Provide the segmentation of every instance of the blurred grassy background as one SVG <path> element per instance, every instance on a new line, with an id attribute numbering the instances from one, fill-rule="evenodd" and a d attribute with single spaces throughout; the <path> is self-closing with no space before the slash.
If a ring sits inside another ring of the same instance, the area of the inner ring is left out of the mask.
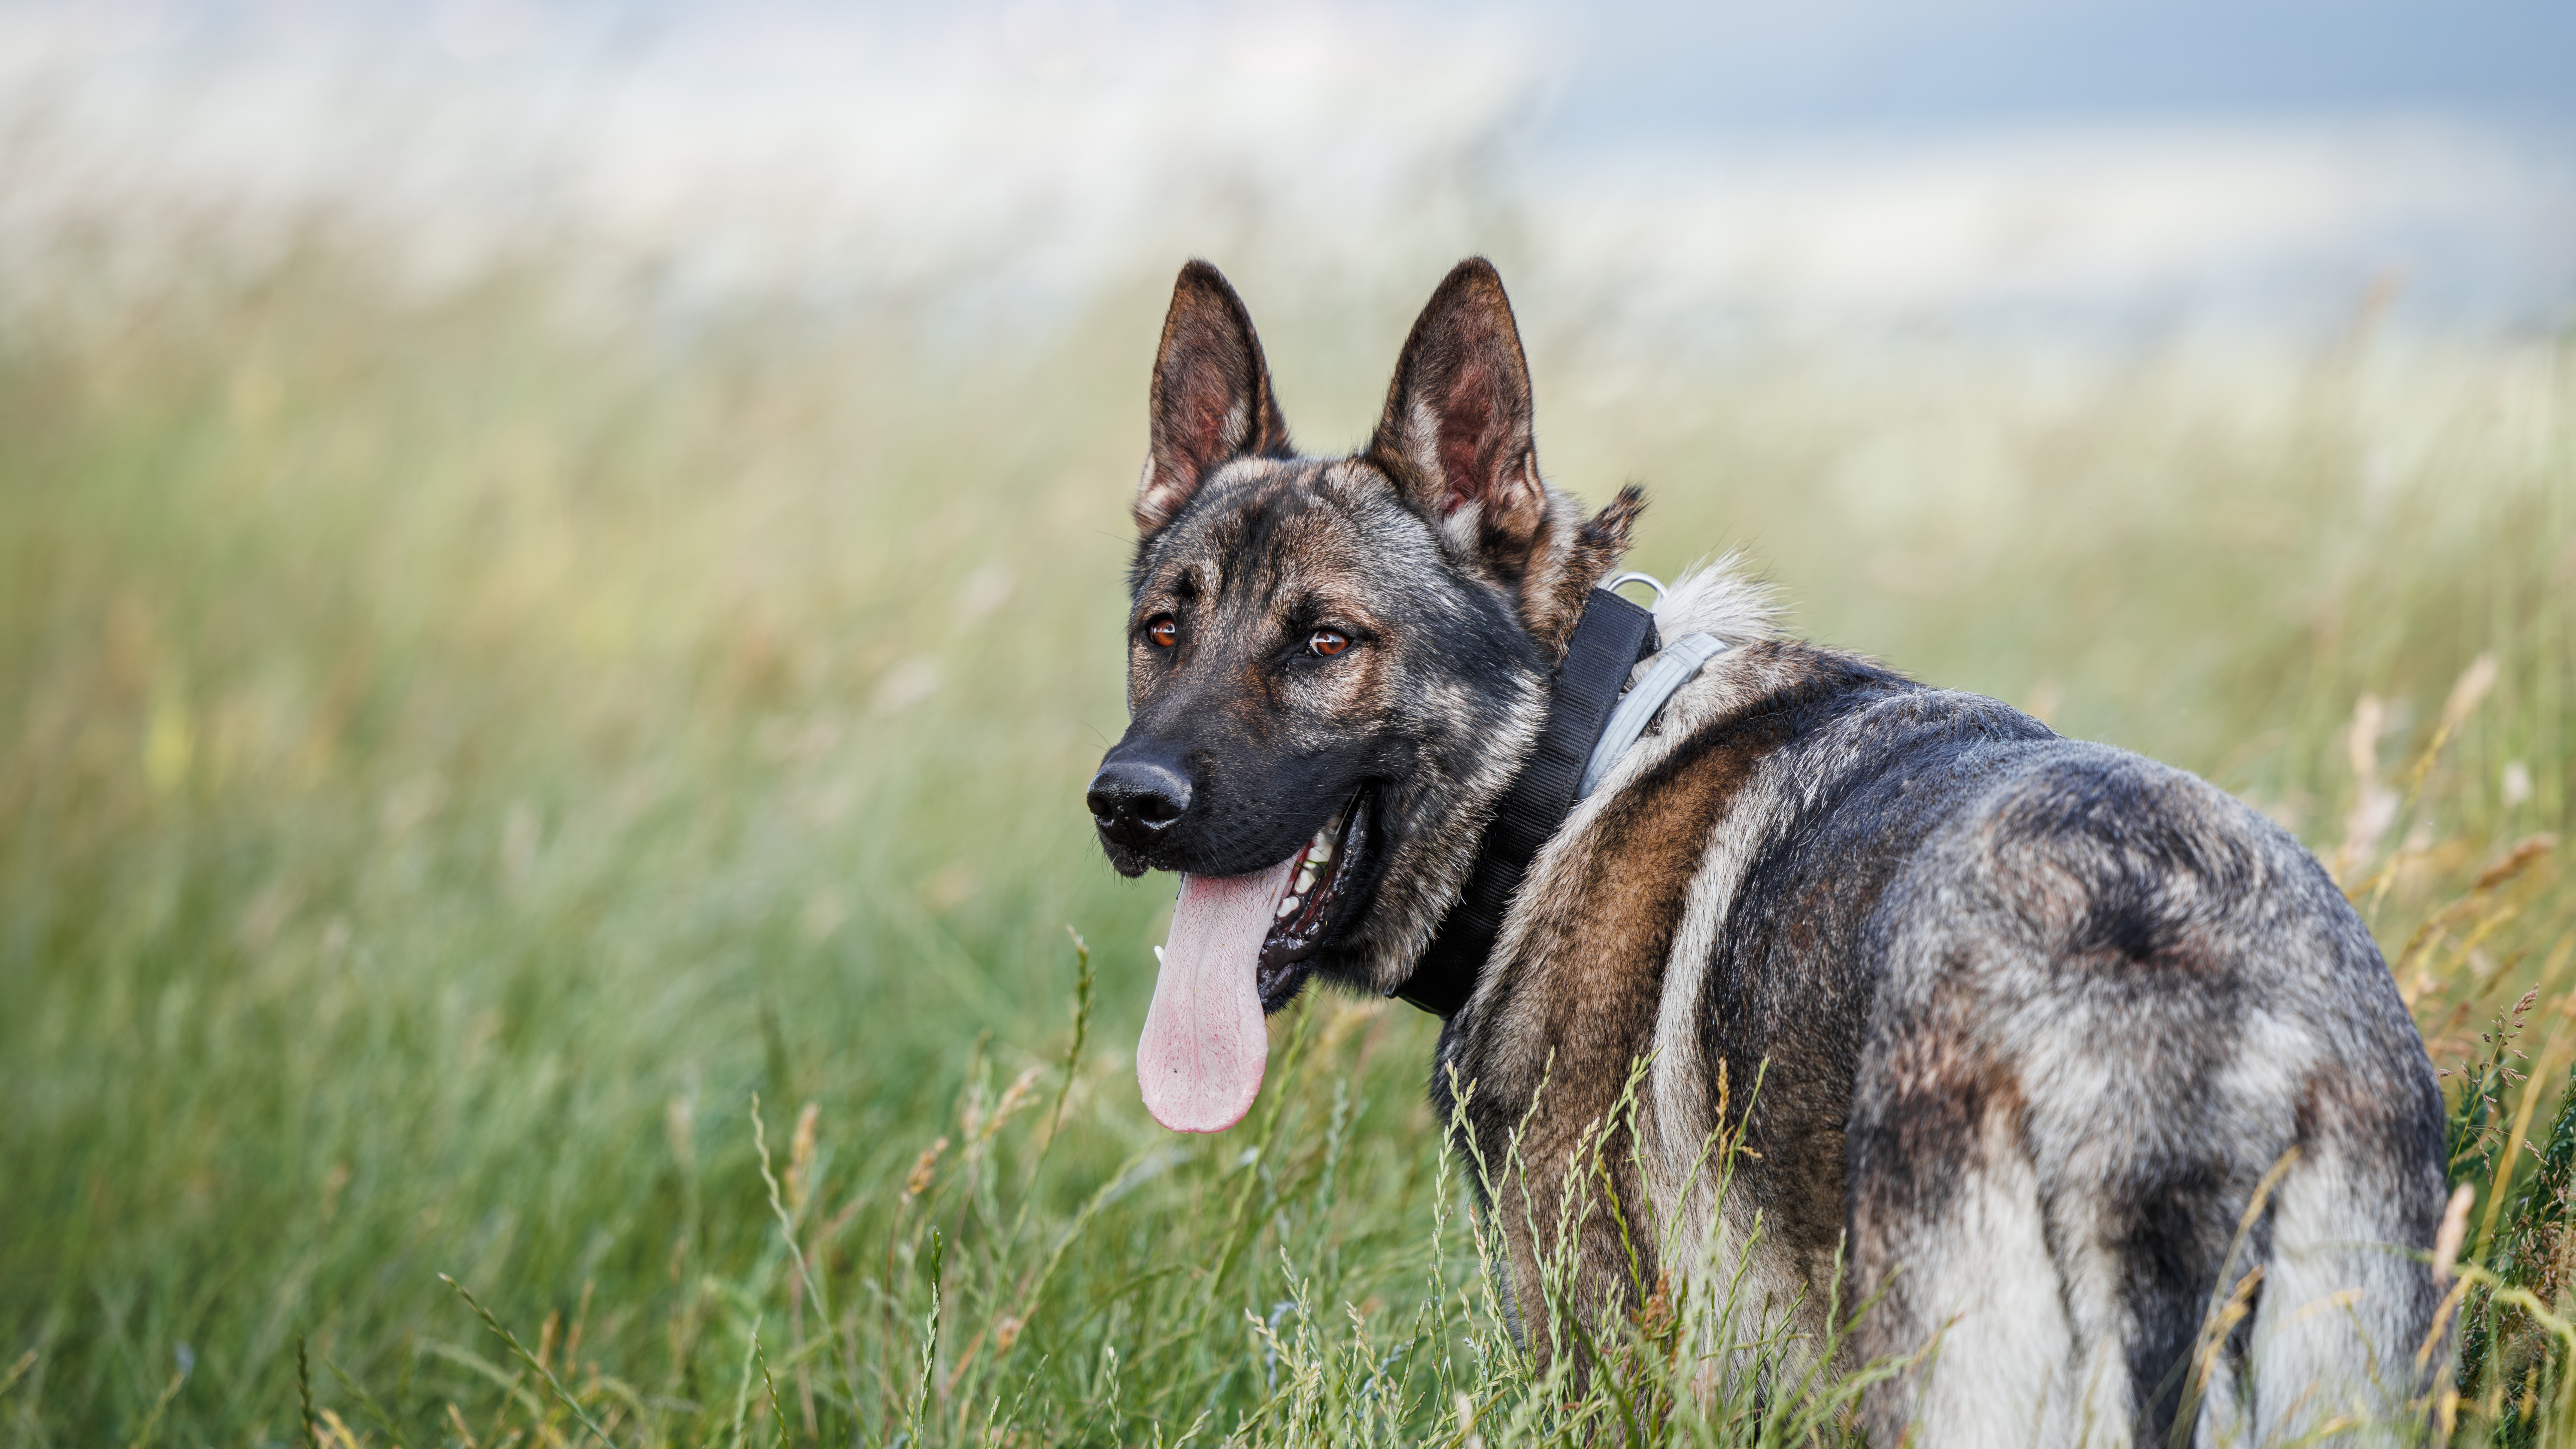
<path id="1" fill-rule="evenodd" d="M 738 1413 L 822 1437 L 973 1437 L 992 1404 L 1036 1438 L 1130 1442 L 1247 1410 L 1270 1395 L 1239 1310 L 1279 1323 L 1305 1271 L 1334 1333 L 1385 1325 L 1473 1277 L 1472 1252 L 1428 1245 L 1439 1151 L 1420 1093 L 1433 1024 L 1402 1006 L 1305 1004 L 1290 1016 L 1329 1039 L 1269 1088 L 1281 1146 L 1248 1165 L 1238 1139 L 1171 1141 L 1143 1117 L 1127 1072 L 1169 887 L 1116 880 L 1091 844 L 1081 784 L 1122 723 L 1117 621 L 1162 264 L 1041 325 L 975 326 L 891 304 L 666 312 L 599 279 L 522 265 L 443 292 L 393 286 L 362 251 L 319 240 L 251 268 L 207 268 L 143 288 L 31 290 L 0 329 L 0 1367 L 6 1443 L 284 1443 L 300 1432 L 297 1363 L 348 1442 L 570 1442 L 579 1425 L 436 1278 L 453 1274 L 630 1441 L 712 1441 Z M 1787 591 L 1802 631 L 2204 773 L 2284 819 L 2356 881 L 2387 869 L 2374 920 L 2391 954 L 2515 840 L 2568 827 L 2576 724 L 2576 350 L 2564 337 L 2470 346 L 2374 334 L 2309 349 L 2031 348 L 1934 335 L 1872 347 L 1685 350 L 1525 292 L 1547 471 L 1590 499 L 1636 478 L 1654 497 L 1633 565 L 1666 574 L 1738 544 Z M 1320 297 L 1259 257 L 1239 267 L 1301 440 L 1334 449 L 1363 435 L 1427 270 Z M 2410 991 L 2446 1063 L 2576 919 L 2547 857 L 2411 966 Z M 1092 942 L 1099 1008 L 1069 1076 L 1023 1075 L 1065 1057 L 1077 969 L 1068 924 Z M 755 1091 L 817 1292 L 792 1271 L 749 1129 Z M 2488 653 L 2497 672 L 2410 794 L 2455 682 Z M 949 1312 L 921 1393 L 917 1344 L 940 1252 Z"/>

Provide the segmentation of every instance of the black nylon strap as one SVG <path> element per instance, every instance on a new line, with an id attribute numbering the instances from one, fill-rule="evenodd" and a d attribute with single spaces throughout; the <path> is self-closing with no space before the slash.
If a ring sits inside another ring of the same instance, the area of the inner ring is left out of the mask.
<path id="1" fill-rule="evenodd" d="M 1582 774 L 1635 663 L 1658 648 L 1651 612 L 1605 590 L 1594 589 L 1551 683 L 1549 719 L 1536 748 L 1502 801 L 1487 831 L 1467 884 L 1409 979 L 1389 994 L 1445 1018 L 1462 1008 L 1473 992 L 1530 862 L 1569 815 Z"/>

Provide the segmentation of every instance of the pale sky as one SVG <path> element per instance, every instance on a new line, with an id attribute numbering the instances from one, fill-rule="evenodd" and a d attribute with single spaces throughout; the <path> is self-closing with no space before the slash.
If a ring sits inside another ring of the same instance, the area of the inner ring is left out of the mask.
<path id="1" fill-rule="evenodd" d="M 2050 122 L 2437 111 L 2491 118 L 2576 118 L 2576 4 L 2565 0 L 1865 0 L 1695 4 L 1658 0 L 1604 0 L 1572 10 L 1529 9 L 1576 36 L 1555 127 L 1605 137 L 1741 129 L 1999 126 Z M 1437 7 L 1463 17 L 1477 7 Z"/>
<path id="2" fill-rule="evenodd" d="M 531 235 L 579 238 L 598 257 L 647 259 L 687 288 L 1076 296 L 1197 252 L 1394 275 L 1487 249 L 1690 327 L 1718 315 L 1909 325 L 1926 319 L 2259 317 L 2303 333 L 2342 325 L 2358 299 L 2401 277 L 2405 312 L 2444 325 L 2555 330 L 2576 316 L 2576 0 L 1839 0 L 1466 5 L 1449 1 L 979 0 L 933 8 L 791 0 L 78 0 L 0 0 L 0 133 L 17 137 L 0 190 L 0 247 L 41 244 L 62 219 L 124 206 L 229 220 L 255 241 L 262 216 L 356 215 L 450 270 Z"/>
<path id="3" fill-rule="evenodd" d="M 1027 25 L 1124 37 L 1284 10 L 1364 15 L 1394 11 L 1475 56 L 1504 41 L 1534 44 L 1554 83 L 1544 124 L 1554 132 L 1603 140 L 1750 129 L 1998 126 L 2078 120 L 2439 111 L 2483 117 L 2576 119 L 2576 5 L 2564 0 L 1726 0 L 1590 0 L 1583 4 L 1382 0 L 1377 5 L 1183 0 L 973 0 L 941 6 L 760 0 L 0 0 L 0 18 L 80 15 L 99 25 L 203 46 L 264 45 L 314 30 L 372 31 L 390 45 L 462 40 L 496 55 L 530 47 L 567 55 L 700 42 L 722 30 L 756 34 L 808 29 L 897 34 L 934 29 Z"/>

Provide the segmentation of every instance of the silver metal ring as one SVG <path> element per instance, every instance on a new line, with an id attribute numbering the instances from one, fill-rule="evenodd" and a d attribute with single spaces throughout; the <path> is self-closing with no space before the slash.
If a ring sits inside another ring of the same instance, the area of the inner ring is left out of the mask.
<path id="1" fill-rule="evenodd" d="M 1660 606 L 1669 591 L 1661 581 L 1646 573 L 1631 571 L 1616 575 L 1599 587 L 1614 592 L 1627 583 L 1642 583 L 1654 591 L 1656 606 Z"/>

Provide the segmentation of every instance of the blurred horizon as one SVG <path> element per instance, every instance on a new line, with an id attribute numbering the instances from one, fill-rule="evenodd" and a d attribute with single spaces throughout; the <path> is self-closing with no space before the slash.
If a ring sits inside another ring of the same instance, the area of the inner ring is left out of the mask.
<path id="1" fill-rule="evenodd" d="M 111 243 L 127 276 L 279 247 L 321 229 L 366 239 L 431 286 L 540 252 L 634 279 L 680 313 L 774 299 L 817 304 L 902 298 L 1018 325 L 1150 281 L 1192 253 L 1303 289 L 1419 292 L 1457 255 L 1492 253 L 1519 289 L 1547 288 L 1585 312 L 1686 342 L 1944 332 L 2105 340 L 2333 340 L 2365 312 L 2435 334 L 2547 336 L 2576 316 L 2576 93 L 2551 73 L 2576 47 L 2576 14 L 2534 3 L 2217 6 L 1955 0 L 1927 7 L 1858 0 L 1785 12 L 1748 6 L 1192 5 L 1044 0 L 947 8 L 484 1 L 412 8 L 383 5 L 0 3 L 0 257 Z"/>

